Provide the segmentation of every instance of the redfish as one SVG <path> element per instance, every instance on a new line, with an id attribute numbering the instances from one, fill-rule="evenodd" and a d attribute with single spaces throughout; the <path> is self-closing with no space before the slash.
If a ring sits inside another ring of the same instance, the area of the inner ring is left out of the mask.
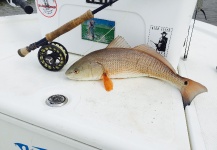
<path id="1" fill-rule="evenodd" d="M 183 101 L 184 106 L 189 105 L 194 98 L 194 97 L 203 92 L 207 92 L 207 88 L 201 84 L 190 79 L 181 76 L 177 74 L 175 70 L 172 66 L 164 57 L 159 54 L 153 49 L 147 45 L 141 45 L 131 48 L 127 43 L 122 37 L 119 36 L 109 44 L 107 48 L 95 51 L 88 54 L 77 61 L 67 70 L 65 74 L 69 79 L 78 80 L 98 80 L 102 79 L 106 90 L 109 91 L 113 89 L 113 84 L 110 78 L 124 78 L 141 77 L 145 76 L 154 78 L 162 80 L 167 82 L 173 85 L 180 90 L 182 95 Z"/>

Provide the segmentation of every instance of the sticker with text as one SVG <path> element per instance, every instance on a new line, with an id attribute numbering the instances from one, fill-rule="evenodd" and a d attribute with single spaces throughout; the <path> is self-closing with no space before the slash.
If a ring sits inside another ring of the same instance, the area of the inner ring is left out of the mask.
<path id="1" fill-rule="evenodd" d="M 156 26 L 151 25 L 149 31 L 148 42 L 147 44 L 153 48 L 160 54 L 165 57 L 167 57 L 168 53 L 168 51 L 169 47 L 172 34 L 173 28 L 166 27 Z"/>
<path id="2" fill-rule="evenodd" d="M 57 11 L 57 5 L 56 0 L 36 0 L 37 5 L 38 9 L 41 13 L 43 16 L 50 18 L 54 16 L 55 16 L 55 15 Z"/>

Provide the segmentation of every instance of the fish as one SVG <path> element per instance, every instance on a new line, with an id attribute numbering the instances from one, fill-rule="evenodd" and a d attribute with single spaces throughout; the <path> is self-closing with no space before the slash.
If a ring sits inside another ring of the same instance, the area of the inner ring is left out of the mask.
<path id="1" fill-rule="evenodd" d="M 184 106 L 190 105 L 193 99 L 199 94 L 208 91 L 205 86 L 197 82 L 187 78 L 180 76 L 169 62 L 152 48 L 145 44 L 139 45 L 133 48 L 129 45 L 123 37 L 118 36 L 104 49 L 97 50 L 90 53 L 84 56 L 70 66 L 68 70 L 65 73 L 66 77 L 73 80 L 103 80 L 104 86 L 106 91 L 110 91 L 113 89 L 113 85 L 112 78 L 122 78 L 145 77 L 149 77 L 159 79 L 167 82 L 171 84 L 177 88 L 181 93 L 183 101 Z"/>

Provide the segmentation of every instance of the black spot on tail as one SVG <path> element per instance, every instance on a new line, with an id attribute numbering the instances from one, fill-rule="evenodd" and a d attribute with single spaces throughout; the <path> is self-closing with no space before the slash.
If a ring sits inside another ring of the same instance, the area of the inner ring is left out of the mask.
<path id="1" fill-rule="evenodd" d="M 190 103 L 189 103 L 183 103 L 184 110 L 187 108 L 185 107 L 190 105 Z"/>

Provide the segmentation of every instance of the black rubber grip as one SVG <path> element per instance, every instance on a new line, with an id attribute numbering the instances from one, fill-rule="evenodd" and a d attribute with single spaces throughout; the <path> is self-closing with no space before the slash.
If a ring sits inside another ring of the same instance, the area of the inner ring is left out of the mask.
<path id="1" fill-rule="evenodd" d="M 33 12 L 33 8 L 29 5 L 28 4 L 25 0 L 12 0 L 12 2 L 16 4 L 16 5 L 22 7 L 20 8 L 24 8 L 23 9 L 27 14 L 31 14 Z"/>

